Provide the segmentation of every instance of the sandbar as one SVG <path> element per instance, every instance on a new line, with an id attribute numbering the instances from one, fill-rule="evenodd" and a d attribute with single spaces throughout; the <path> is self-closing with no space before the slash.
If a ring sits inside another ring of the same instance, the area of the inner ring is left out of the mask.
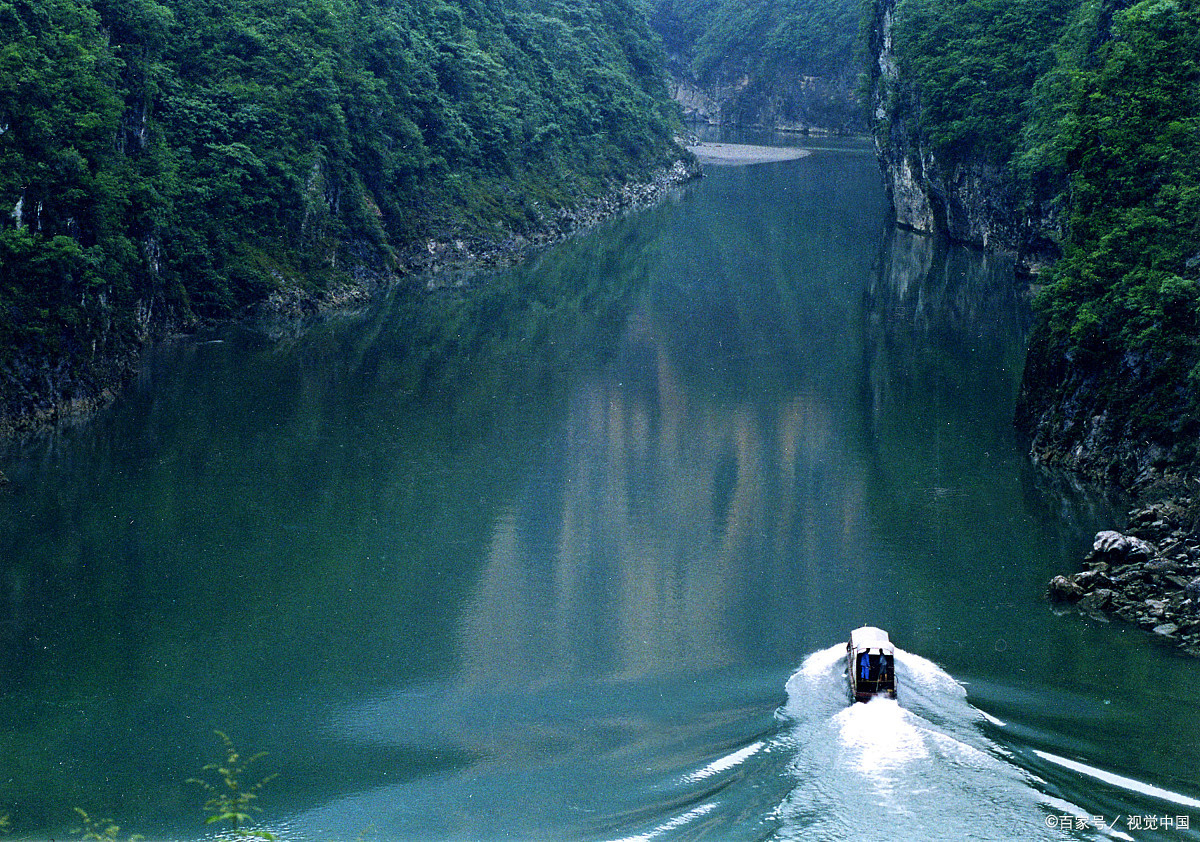
<path id="1" fill-rule="evenodd" d="M 796 147 L 777 147 L 743 144 L 705 142 L 695 145 L 691 145 L 687 147 L 702 164 L 725 165 L 743 165 L 791 160 L 811 155 L 810 150 Z"/>

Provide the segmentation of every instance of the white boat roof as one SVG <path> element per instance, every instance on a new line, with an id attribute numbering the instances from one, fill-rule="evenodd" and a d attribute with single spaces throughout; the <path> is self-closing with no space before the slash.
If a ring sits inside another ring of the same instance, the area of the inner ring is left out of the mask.
<path id="1" fill-rule="evenodd" d="M 865 626 L 851 631 L 850 641 L 852 649 L 881 649 L 886 653 L 894 653 L 894 648 L 889 639 L 887 632 L 875 627 Z"/>

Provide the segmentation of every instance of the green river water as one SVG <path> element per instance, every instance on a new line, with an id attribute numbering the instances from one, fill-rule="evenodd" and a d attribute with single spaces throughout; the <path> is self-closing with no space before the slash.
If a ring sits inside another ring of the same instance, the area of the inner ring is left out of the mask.
<path id="1" fill-rule="evenodd" d="M 1054 613 L 1042 594 L 1051 575 L 1075 569 L 1097 529 L 1119 526 L 1122 506 L 1031 465 L 1010 423 L 1030 316 L 1006 260 L 890 230 L 876 162 L 866 146 L 827 142 L 799 161 L 709 170 L 659 206 L 610 223 L 502 272 L 444 274 L 313 326 L 233 329 L 158 347 L 122 399 L 88 425 L 3 449 L 0 466 L 13 482 L 0 504 L 0 805 L 14 839 L 68 838 L 79 808 L 153 839 L 215 839 L 195 777 L 222 754 L 217 728 L 257 759 L 246 782 L 277 773 L 258 793 L 256 825 L 286 840 L 1019 839 L 1200 839 L 1200 669 L 1141 630 Z M 840 657 L 850 629 L 866 623 L 886 628 L 900 650 L 900 701 L 849 706 Z"/>

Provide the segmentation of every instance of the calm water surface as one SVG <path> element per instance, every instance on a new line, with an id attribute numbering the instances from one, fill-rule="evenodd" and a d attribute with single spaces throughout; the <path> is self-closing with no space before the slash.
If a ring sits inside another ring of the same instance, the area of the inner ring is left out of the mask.
<path id="1" fill-rule="evenodd" d="M 1074 568 L 1096 529 L 1117 524 L 1113 506 L 1029 465 L 1010 423 L 1028 319 L 1005 261 L 889 230 L 874 157 L 864 148 L 828 145 L 801 161 L 711 171 L 658 208 L 615 222 L 502 274 L 449 275 L 303 333 L 278 324 L 272 337 L 239 329 L 161 348 L 122 402 L 90 426 L 3 452 L 13 492 L 0 499 L 0 806 L 17 838 L 61 837 L 79 825 L 74 806 L 151 838 L 210 839 L 194 777 L 221 754 L 220 728 L 247 754 L 264 751 L 247 782 L 277 772 L 259 792 L 259 825 L 288 840 L 979 839 L 1200 838 L 1200 669 L 1135 629 L 1054 614 L 1041 596 L 1050 575 Z M 900 701 L 848 706 L 840 656 L 849 629 L 866 622 L 887 628 L 900 649 Z"/>

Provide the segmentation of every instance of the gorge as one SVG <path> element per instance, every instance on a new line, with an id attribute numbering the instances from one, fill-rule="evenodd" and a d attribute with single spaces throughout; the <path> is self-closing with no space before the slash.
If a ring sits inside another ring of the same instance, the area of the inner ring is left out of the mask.
<path id="1" fill-rule="evenodd" d="M 898 226 L 1012 254 L 1032 289 L 1037 317 L 1030 339 L 1015 416 L 1036 463 L 1058 467 L 1141 498 L 1124 541 L 1145 551 L 1132 558 L 1107 550 L 1113 539 L 1098 535 L 1086 571 L 1053 579 L 1048 595 L 1098 617 L 1119 616 L 1200 653 L 1200 578 L 1193 563 L 1200 554 L 1200 503 L 1194 498 L 1200 437 L 1200 170 L 1197 166 L 1200 122 L 1200 17 L 1194 3 L 950 3 L 880 0 L 870 25 L 871 107 L 876 144 Z"/>
<path id="2" fill-rule="evenodd" d="M 153 839 L 211 841 L 194 778 L 227 733 L 264 778 L 252 826 L 284 840 L 629 839 L 865 838 L 884 823 L 905 839 L 1072 840 L 1072 816 L 1182 816 L 1200 824 L 1194 733 L 1200 677 L 1169 650 L 1105 624 L 1054 614 L 1042 599 L 1046 579 L 1073 560 L 1113 515 L 1105 500 L 1031 464 L 1011 422 L 1030 324 L 1007 258 L 893 229 L 870 144 L 821 138 L 794 160 L 712 169 L 649 210 L 616 219 L 502 270 L 438 274 L 433 288 L 412 286 L 276 338 L 236 325 L 157 345 L 122 398 L 88 424 L 3 450 L 14 491 L 0 497 L 0 685 L 8 714 L 0 724 L 0 809 L 18 837 L 67 838 L 78 807 Z M 847 625 L 887 627 L 900 652 L 901 703 L 849 706 L 842 670 Z"/>
<path id="3" fill-rule="evenodd" d="M 1197 180 L 1197 13 L 1192 3 L 948 4 L 877 2 L 871 27 L 871 106 L 876 141 L 899 226 L 1013 254 L 1031 279 L 1038 311 L 1016 421 L 1031 438 L 1034 458 L 1131 490 L 1179 484 L 1196 473 L 1200 415 L 1197 402 L 1198 294 L 1200 184 Z M 1188 55 L 1190 60 L 1174 65 L 1165 56 Z"/>
<path id="4" fill-rule="evenodd" d="M 154 839 L 212 840 L 197 775 L 228 733 L 266 780 L 250 832 L 287 840 L 634 839 L 895 838 L 1071 841 L 1101 822 L 1154 841 L 1196 837 L 1200 675 L 1169 641 L 1197 646 L 1195 509 L 1187 496 L 1195 324 L 1195 7 L 1178 1 L 883 0 L 868 7 L 869 79 L 853 86 L 857 7 L 839 0 L 295 0 L 0 0 L 0 246 L 0 388 L 11 418 L 51 420 L 49 432 L 0 438 L 0 696 L 0 830 L 25 838 L 65 838 L 83 811 Z M 801 148 L 696 174 L 664 73 L 670 65 L 708 90 L 735 93 L 717 120 L 794 129 L 771 142 Z M 841 664 L 849 626 L 887 627 L 897 647 L 901 703 L 849 705 Z M 1129 521 L 1144 539 L 1108 534 L 1085 570 L 1057 586 L 1083 616 L 1046 603 L 1046 582 L 1074 566 L 1129 506 L 1111 487 L 1176 495 Z M 873 139 L 804 136 L 854 130 L 832 115 L 869 101 Z M 111 385 L 124 391 L 86 424 L 63 424 L 64 408 L 104 400 Z"/>

